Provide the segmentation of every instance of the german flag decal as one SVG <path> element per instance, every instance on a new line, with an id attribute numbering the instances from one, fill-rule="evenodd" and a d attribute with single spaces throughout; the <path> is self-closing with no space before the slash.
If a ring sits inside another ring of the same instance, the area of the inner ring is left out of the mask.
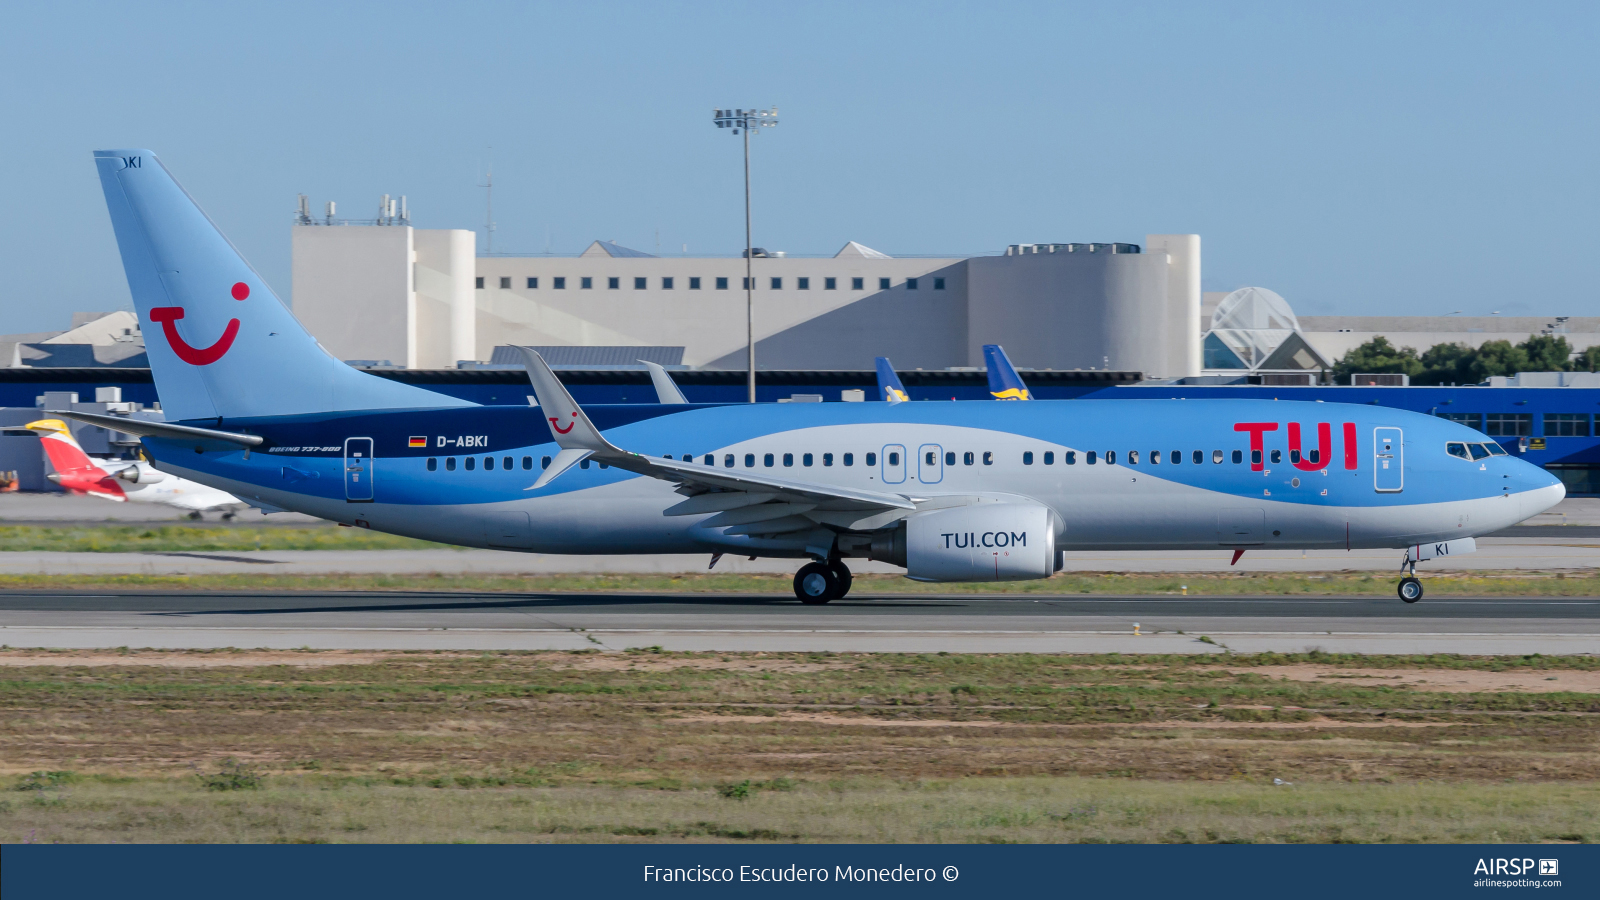
<path id="1" fill-rule="evenodd" d="M 409 448 L 426 448 L 427 444 L 427 438 L 424 436 L 410 436 L 408 443 Z"/>

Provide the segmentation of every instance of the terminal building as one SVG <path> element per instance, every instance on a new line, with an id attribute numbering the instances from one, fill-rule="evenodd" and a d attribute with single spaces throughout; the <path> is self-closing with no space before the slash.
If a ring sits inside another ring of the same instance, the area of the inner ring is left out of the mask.
<path id="1" fill-rule="evenodd" d="M 995 255 L 962 258 L 892 257 L 850 240 L 832 257 L 792 257 L 758 250 L 753 262 L 757 366 L 763 369 L 862 369 L 882 354 L 903 367 L 929 369 L 982 366 L 982 344 L 998 343 L 1029 367 L 1054 370 L 1137 371 L 1161 379 L 1201 373 L 1200 243 L 1197 235 L 1148 235 L 1145 244 L 1111 243 L 1016 244 Z M 699 369 L 744 369 L 746 340 L 745 260 L 741 257 L 660 257 L 597 240 L 580 256 L 473 256 L 473 231 L 415 229 L 399 217 L 381 224 L 345 224 L 303 216 L 293 230 L 293 311 L 336 357 L 430 370 L 492 360 L 498 346 L 593 348 L 592 359 L 624 358 L 632 347 L 660 362 Z"/>

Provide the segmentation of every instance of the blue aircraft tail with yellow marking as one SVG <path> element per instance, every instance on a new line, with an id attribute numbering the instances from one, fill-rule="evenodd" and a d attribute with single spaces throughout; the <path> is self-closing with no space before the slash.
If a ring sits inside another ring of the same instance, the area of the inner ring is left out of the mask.
<path id="1" fill-rule="evenodd" d="M 1001 400 L 1027 400 L 1031 398 L 1028 390 L 1000 345 L 984 345 L 983 350 L 987 369 L 988 389 L 994 399 Z"/>
<path id="2" fill-rule="evenodd" d="M 877 357 L 875 360 L 880 398 L 892 404 L 904 402 L 909 399 L 907 392 L 887 357 Z"/>

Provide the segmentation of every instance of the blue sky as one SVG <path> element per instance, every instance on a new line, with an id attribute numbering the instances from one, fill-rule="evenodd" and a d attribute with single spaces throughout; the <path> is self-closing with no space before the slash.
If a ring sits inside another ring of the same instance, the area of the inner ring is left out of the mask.
<path id="1" fill-rule="evenodd" d="M 483 228 L 485 166 L 495 167 L 496 250 L 576 252 L 596 237 L 663 252 L 736 254 L 743 244 L 738 140 L 710 123 L 713 106 L 779 106 L 782 124 L 755 141 L 756 244 L 793 253 L 830 254 L 849 239 L 892 253 L 980 253 L 1018 242 L 1141 241 L 1146 233 L 1201 233 L 1206 291 L 1260 285 L 1281 292 L 1300 313 L 1600 315 L 1592 264 L 1600 243 L 1598 6 L 1548 3 L 996 3 L 180 3 L 12 5 L 0 41 L 0 111 L 12 141 L 0 183 L 0 333 L 63 327 L 71 310 L 129 308 L 126 287 L 89 154 L 95 147 L 153 148 L 283 297 L 289 293 L 289 230 L 297 192 L 339 203 L 341 216 L 374 216 L 381 193 L 406 194 L 418 227 Z"/>

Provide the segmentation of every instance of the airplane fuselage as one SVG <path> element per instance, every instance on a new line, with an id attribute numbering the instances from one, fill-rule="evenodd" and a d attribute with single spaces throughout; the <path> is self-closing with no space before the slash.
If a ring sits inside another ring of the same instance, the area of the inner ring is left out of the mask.
<path id="1" fill-rule="evenodd" d="M 616 446 L 636 453 L 811 483 L 903 495 L 922 509 L 981 501 L 1037 502 L 1055 512 L 1058 549 L 1375 548 L 1477 536 L 1504 528 L 1555 504 L 1565 491 L 1549 473 L 1513 457 L 1447 450 L 1447 444 L 1485 445 L 1484 435 L 1443 419 L 1367 406 L 1263 401 L 1105 400 L 1073 401 L 591 407 L 588 413 Z M 144 441 L 162 468 L 261 504 L 397 534 L 458 545 L 565 554 L 749 552 L 772 556 L 806 556 L 805 550 L 701 525 L 708 516 L 664 514 L 685 498 L 671 484 L 595 463 L 576 466 L 537 491 L 529 488 L 557 449 L 547 420 L 537 407 L 468 407 L 205 421 L 205 425 L 262 435 L 267 442 L 252 450 L 155 438 Z M 815 509 L 799 513 L 839 531 L 869 531 L 882 524 Z"/>

